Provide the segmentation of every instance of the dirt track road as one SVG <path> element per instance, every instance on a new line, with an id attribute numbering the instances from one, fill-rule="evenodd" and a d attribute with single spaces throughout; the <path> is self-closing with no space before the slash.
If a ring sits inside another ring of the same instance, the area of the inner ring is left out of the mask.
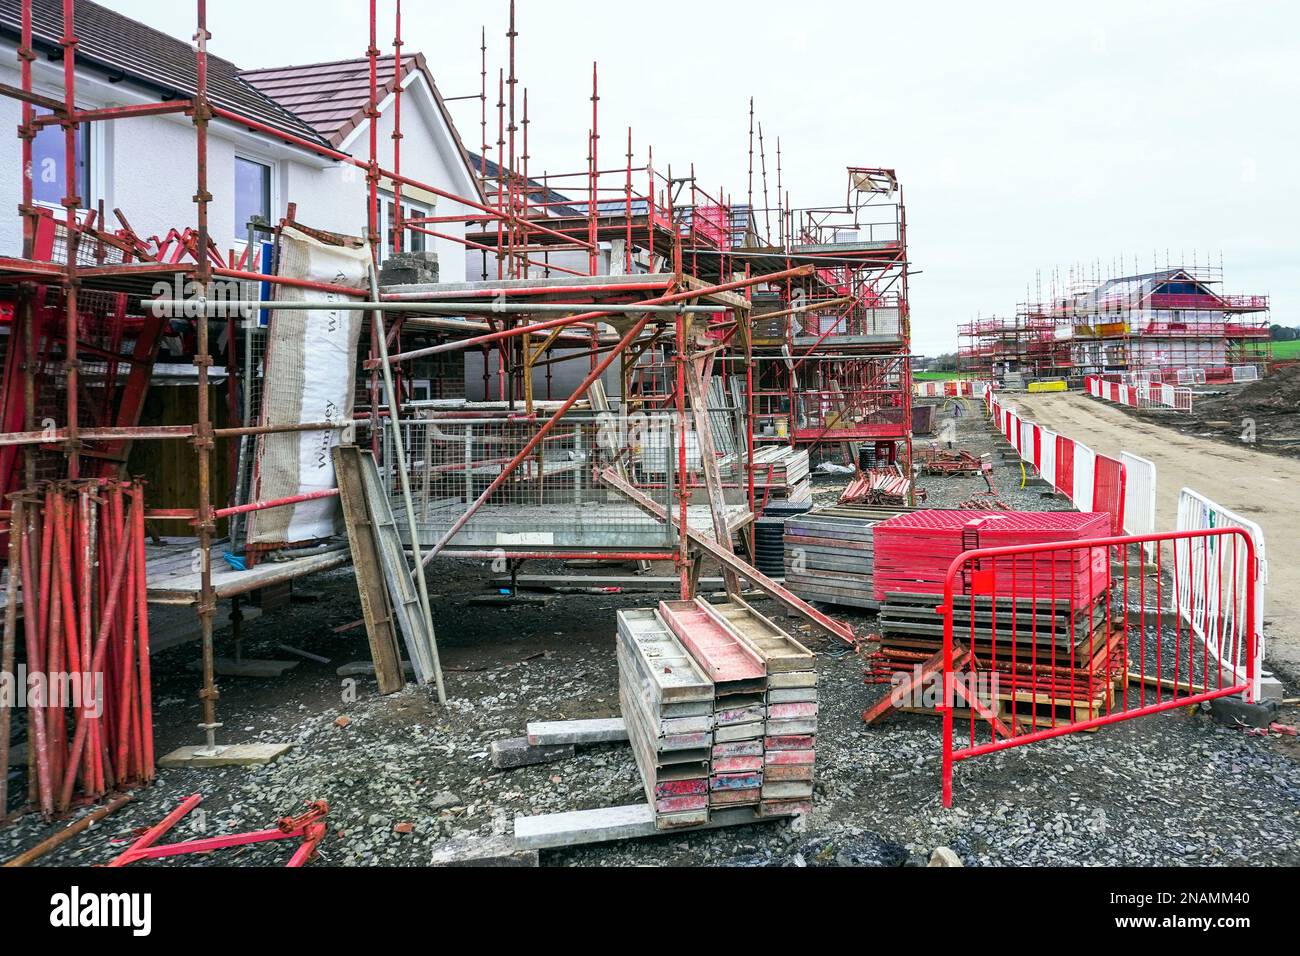
<path id="1" fill-rule="evenodd" d="M 1297 507 L 1297 494 L 1300 490 L 1300 461 L 1182 434 L 1171 428 L 1138 420 L 1116 407 L 1077 393 L 1036 395 L 1020 394 L 1006 398 L 1024 417 L 1090 446 L 1095 452 L 1116 456 L 1123 450 L 1150 459 L 1157 467 L 1157 531 L 1173 530 L 1179 491 L 1188 486 L 1226 508 L 1258 523 L 1264 531 L 1269 569 L 1269 582 L 1265 597 L 1266 656 L 1273 667 L 1289 680 L 1300 680 L 1300 511 Z"/>

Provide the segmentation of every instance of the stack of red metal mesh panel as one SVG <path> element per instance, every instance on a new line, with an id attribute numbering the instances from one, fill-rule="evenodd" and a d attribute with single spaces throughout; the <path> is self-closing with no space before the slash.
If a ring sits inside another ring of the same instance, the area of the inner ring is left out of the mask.
<path id="1" fill-rule="evenodd" d="M 949 565 L 965 550 L 1083 540 L 1110 535 L 1110 516 L 1105 513 L 923 510 L 899 515 L 875 525 L 874 595 L 879 602 L 894 594 L 942 594 Z M 1069 601 L 1076 607 L 1088 605 L 1110 587 L 1110 568 L 1107 548 L 1097 548 L 1019 555 L 1012 561 L 991 562 L 979 582 L 959 579 L 957 593 L 977 592 L 1002 597 L 1022 597 Z"/>

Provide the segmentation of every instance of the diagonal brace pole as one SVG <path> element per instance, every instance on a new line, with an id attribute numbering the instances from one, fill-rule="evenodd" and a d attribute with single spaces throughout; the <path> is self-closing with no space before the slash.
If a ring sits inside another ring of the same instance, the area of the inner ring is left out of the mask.
<path id="1" fill-rule="evenodd" d="M 849 643 L 853 643 L 854 635 L 851 627 L 822 613 L 778 583 L 770 579 L 742 559 L 719 546 L 714 540 L 688 527 L 679 530 L 688 536 L 691 541 L 724 567 L 736 572 L 770 597 L 806 619 L 824 633 Z M 662 506 L 619 477 L 614 469 L 606 469 L 598 476 L 602 482 L 623 494 L 644 511 L 661 521 L 677 525 L 681 523 L 668 514 Z"/>

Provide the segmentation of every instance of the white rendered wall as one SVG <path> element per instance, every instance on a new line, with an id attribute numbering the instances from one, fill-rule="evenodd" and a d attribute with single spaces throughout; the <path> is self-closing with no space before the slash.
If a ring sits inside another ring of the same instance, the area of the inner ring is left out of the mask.
<path id="1" fill-rule="evenodd" d="M 183 116 L 150 116 L 93 124 L 91 157 L 92 195 L 82 197 L 84 207 L 104 199 L 110 227 L 117 226 L 111 209 L 121 208 L 138 234 L 145 238 L 195 226 L 196 150 L 193 124 Z M 365 235 L 367 189 L 364 172 L 348 164 L 338 164 L 256 133 L 218 121 L 210 127 L 208 178 L 213 201 L 209 208 L 211 237 L 224 254 L 242 240 L 243 226 L 235 224 L 234 187 L 236 155 L 272 165 L 272 221 L 286 214 L 288 202 L 296 202 L 298 220 L 309 226 L 356 236 Z M 417 89 L 403 99 L 403 174 L 458 195 L 464 195 L 466 174 L 454 175 L 452 162 L 460 162 L 458 151 L 444 134 L 427 89 Z M 18 101 L 0 96 L 0 255 L 21 255 L 21 223 L 16 212 L 22 196 L 21 147 L 16 131 L 22 117 Z M 107 83 L 89 71 L 78 77 L 78 101 L 82 109 L 152 101 L 155 94 Z M 444 281 L 464 280 L 464 248 L 450 241 L 429 239 L 429 247 L 437 250 Z M 34 87 L 47 95 L 61 97 L 62 79 L 58 65 L 36 61 Z M 0 43 L 0 83 L 20 84 L 13 47 Z M 391 97 L 380 123 L 380 161 L 384 165 L 391 163 Z M 364 129 L 347 151 L 364 158 L 368 156 L 368 134 Z M 440 215 L 463 211 L 462 205 L 440 199 L 434 213 Z M 462 237 L 465 227 L 460 223 L 432 227 Z"/>

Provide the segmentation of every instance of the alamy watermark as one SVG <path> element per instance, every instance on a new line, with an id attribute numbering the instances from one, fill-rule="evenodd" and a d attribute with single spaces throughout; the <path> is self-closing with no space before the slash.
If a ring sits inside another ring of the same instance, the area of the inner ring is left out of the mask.
<path id="1" fill-rule="evenodd" d="M 0 671 L 0 708 L 72 708 L 86 711 L 93 717 L 97 718 L 103 715 L 105 682 L 103 672 L 59 672 L 29 671 L 25 664 L 19 664 L 15 672 Z"/>

